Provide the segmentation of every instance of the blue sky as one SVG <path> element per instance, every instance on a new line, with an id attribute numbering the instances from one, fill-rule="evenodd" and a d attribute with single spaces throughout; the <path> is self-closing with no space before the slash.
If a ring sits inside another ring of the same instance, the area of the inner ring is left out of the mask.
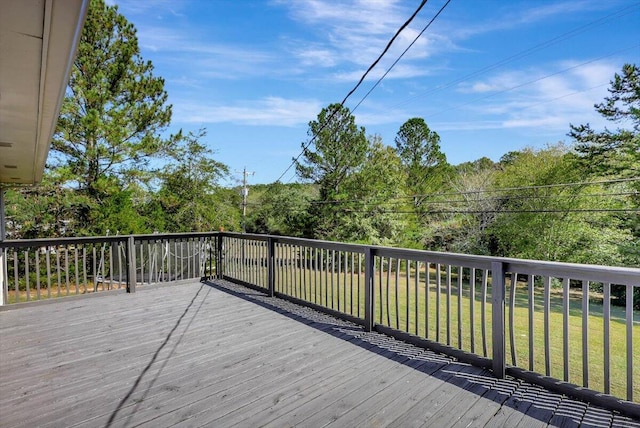
<path id="1" fill-rule="evenodd" d="M 143 58 L 154 62 L 155 74 L 163 77 L 173 110 L 171 131 L 207 129 L 206 145 L 233 171 L 244 169 L 255 172 L 249 183 L 269 183 L 281 176 L 308 137 L 308 124 L 328 104 L 341 101 L 403 23 L 418 6 L 419 0 L 109 0 L 137 27 Z M 391 147 L 398 129 L 408 118 L 421 117 L 441 136 L 441 148 L 452 165 L 486 156 L 496 161 L 508 151 L 566 141 L 570 124 L 590 123 L 597 129 L 606 125 L 592 107 L 607 94 L 608 83 L 624 63 L 640 63 L 640 0 L 573 0 L 559 1 L 453 0 L 367 99 L 354 112 L 357 124 L 365 127 L 368 135 L 378 134 Z M 430 0 L 345 106 L 353 109 L 377 80 L 444 4 L 446 0 Z M 293 167 L 282 178 L 283 183 L 296 180 Z"/>

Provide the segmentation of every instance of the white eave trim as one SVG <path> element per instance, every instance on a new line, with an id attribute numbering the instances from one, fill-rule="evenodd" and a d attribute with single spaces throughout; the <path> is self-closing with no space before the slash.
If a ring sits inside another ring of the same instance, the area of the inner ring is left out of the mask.
<path id="1" fill-rule="evenodd" d="M 33 184 L 39 183 L 42 179 L 44 169 L 63 99 L 65 95 L 70 73 L 76 54 L 89 5 L 89 0 L 46 0 L 45 5 L 39 94 L 36 145 L 34 153 Z"/>

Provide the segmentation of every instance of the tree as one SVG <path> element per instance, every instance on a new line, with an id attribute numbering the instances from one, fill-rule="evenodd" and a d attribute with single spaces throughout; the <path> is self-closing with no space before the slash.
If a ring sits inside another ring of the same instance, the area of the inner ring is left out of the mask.
<path id="1" fill-rule="evenodd" d="M 496 177 L 496 187 L 506 189 L 486 197 L 500 197 L 498 215 L 488 228 L 487 233 L 493 244 L 492 255 L 566 262 L 623 265 L 634 262 L 621 251 L 621 244 L 630 241 L 631 232 L 606 210 L 624 208 L 627 202 L 614 194 L 609 195 L 600 183 L 564 186 L 558 184 L 577 182 L 584 175 L 568 148 L 562 145 L 556 145 L 539 150 L 527 149 L 511 154 Z"/>
<path id="2" fill-rule="evenodd" d="M 297 183 L 285 184 L 277 182 L 264 186 L 254 186 L 254 193 L 259 193 L 248 214 L 247 232 L 289 236 L 306 236 L 309 231 L 309 213 L 310 201 L 317 198 L 314 185 Z"/>
<path id="3" fill-rule="evenodd" d="M 152 63 L 141 58 L 135 28 L 124 16 L 118 13 L 117 6 L 106 6 L 103 0 L 92 0 L 81 37 L 76 58 L 72 66 L 69 83 L 53 141 L 50 165 L 63 180 L 65 186 L 72 188 L 88 198 L 88 204 L 78 209 L 80 227 L 90 233 L 95 230 L 97 213 L 108 199 L 122 190 L 128 183 L 146 178 L 153 158 L 170 153 L 180 136 L 172 136 L 165 139 L 160 136 L 170 122 L 171 106 L 166 104 L 167 100 L 163 79 L 154 76 Z"/>
<path id="4" fill-rule="evenodd" d="M 400 128 L 395 138 L 396 148 L 398 154 L 407 171 L 407 185 L 409 190 L 415 194 L 420 195 L 441 184 L 440 174 L 442 167 L 447 164 L 446 157 L 440 149 L 440 138 L 438 134 L 430 130 L 423 118 L 413 118 L 406 121 Z"/>
<path id="5" fill-rule="evenodd" d="M 630 125 L 631 129 L 620 128 L 615 131 L 607 129 L 601 132 L 597 132 L 591 128 L 589 124 L 576 126 L 572 125 L 569 135 L 576 141 L 576 150 L 583 162 L 590 172 L 608 176 L 636 177 L 640 175 L 640 70 L 636 65 L 624 64 L 621 74 L 615 74 L 609 90 L 610 96 L 605 97 L 605 101 L 594 106 L 601 115 L 608 120 L 619 124 Z"/>
<path id="6" fill-rule="evenodd" d="M 310 213 L 312 218 L 314 238 L 339 239 L 340 233 L 340 208 L 330 202 L 343 199 L 347 196 L 344 192 L 342 187 L 346 180 L 362 166 L 365 160 L 368 146 L 364 128 L 356 125 L 354 117 L 348 108 L 338 104 L 331 104 L 320 112 L 316 121 L 310 121 L 308 134 L 312 140 L 302 144 L 303 151 L 301 160 L 295 160 L 297 174 L 304 180 L 308 180 L 318 185 L 319 193 L 319 204 L 313 204 Z"/>
<path id="7" fill-rule="evenodd" d="M 369 145 L 364 163 L 361 168 L 348 179 L 345 188 L 349 201 L 341 204 L 345 215 L 342 227 L 344 237 L 351 242 L 358 242 L 377 245 L 395 245 L 406 242 L 406 238 L 402 232 L 405 225 L 403 210 L 404 201 L 406 201 L 403 183 L 404 173 L 403 167 L 395 151 L 390 147 L 383 144 L 381 137 L 375 135 L 369 138 Z"/>
<path id="8" fill-rule="evenodd" d="M 158 196 L 160 203 L 165 214 L 164 229 L 173 232 L 202 231 L 216 230 L 221 227 L 231 228 L 237 215 L 232 214 L 219 191 L 218 181 L 229 173 L 228 166 L 212 159 L 212 151 L 199 142 L 206 136 L 206 129 L 200 129 L 197 133 L 190 132 L 184 137 L 179 146 L 175 149 L 174 162 L 166 166 L 160 176 L 162 183 Z"/>

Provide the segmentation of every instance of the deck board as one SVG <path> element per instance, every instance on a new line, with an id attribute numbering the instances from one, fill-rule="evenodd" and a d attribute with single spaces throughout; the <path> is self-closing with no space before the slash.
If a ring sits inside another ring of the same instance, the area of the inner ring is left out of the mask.
<path id="1" fill-rule="evenodd" d="M 608 411 L 577 402 L 514 379 L 497 380 L 483 370 L 373 332 L 366 333 L 357 325 L 223 281 L 210 284 L 186 283 L 154 288 L 140 288 L 135 294 L 112 293 L 85 299 L 63 299 L 52 304 L 30 306 L 0 312 L 0 427 L 51 426 L 152 426 L 314 426 L 555 426 L 640 427 L 640 423 Z"/>

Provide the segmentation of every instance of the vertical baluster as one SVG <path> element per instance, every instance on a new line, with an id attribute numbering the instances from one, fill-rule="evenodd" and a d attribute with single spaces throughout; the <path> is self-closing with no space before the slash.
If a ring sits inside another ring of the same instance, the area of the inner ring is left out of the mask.
<path id="1" fill-rule="evenodd" d="M 458 278 L 457 287 L 457 319 L 458 323 L 457 327 L 458 333 L 457 332 L 458 340 L 458 349 L 463 349 L 463 328 L 462 324 L 463 312 L 462 307 L 463 285 L 463 281 L 464 269 L 461 265 L 459 268 L 460 274 Z M 474 270 L 471 267 L 470 270 Z"/>
<path id="2" fill-rule="evenodd" d="M 633 303 L 634 287 L 631 283 L 626 286 L 626 358 L 627 362 L 626 366 L 627 386 L 627 400 L 631 402 L 633 399 L 633 365 L 634 367 L 633 358 L 634 355 L 633 350 Z"/>
<path id="3" fill-rule="evenodd" d="M 26 300 L 30 302 L 30 293 L 29 262 L 29 252 L 27 248 L 24 252 L 25 275 L 25 280 Z"/>
<path id="4" fill-rule="evenodd" d="M 352 252 L 349 254 L 351 255 L 350 260 L 350 315 L 354 315 L 353 301 L 354 295 L 354 275 L 355 271 L 354 264 L 354 253 Z"/>
<path id="5" fill-rule="evenodd" d="M 410 318 L 410 277 L 411 279 L 410 270 L 410 262 L 411 262 L 408 258 L 406 261 L 406 280 L 405 295 L 406 299 L 405 322 L 405 331 L 410 332 L 409 322 Z"/>
<path id="6" fill-rule="evenodd" d="M 360 315 L 361 289 L 361 275 L 362 257 L 361 253 L 358 253 L 357 258 L 358 267 L 357 274 L 357 315 L 360 319 Z"/>
<path id="7" fill-rule="evenodd" d="M 528 277 L 528 318 L 529 324 L 528 328 L 529 342 L 529 370 L 534 372 L 534 332 L 535 334 L 534 327 L 535 295 L 534 291 L 535 281 L 535 277 L 532 273 Z"/>
<path id="8" fill-rule="evenodd" d="M 60 249 L 56 245 L 55 249 L 56 257 L 56 263 L 57 283 L 57 297 L 61 297 L 61 288 L 60 288 L 62 280 L 61 277 L 60 255 Z"/>
<path id="9" fill-rule="evenodd" d="M 118 241 L 116 245 L 117 245 L 118 263 L 118 288 L 119 290 L 122 286 L 122 242 Z"/>
<path id="10" fill-rule="evenodd" d="M 65 277 L 66 295 L 69 296 L 70 294 L 70 288 L 69 269 L 69 265 L 68 261 L 69 257 L 68 250 L 68 248 L 65 244 L 64 249 L 64 265 Z"/>
<path id="11" fill-rule="evenodd" d="M 97 261 L 96 252 L 96 245 L 95 243 L 91 245 L 92 249 L 92 266 L 93 284 L 94 292 L 97 292 L 97 286 L 98 288 L 97 281 L 97 270 L 96 259 Z"/>
<path id="12" fill-rule="evenodd" d="M 45 254 L 45 259 L 47 266 L 47 299 L 51 299 L 51 254 L 50 256 L 51 247 L 47 247 Z"/>
<path id="13" fill-rule="evenodd" d="M 604 390 L 605 394 L 610 394 L 610 317 L 611 283 L 604 283 L 603 320 L 603 332 L 604 338 L 603 346 L 604 384 Z"/>
<path id="14" fill-rule="evenodd" d="M 113 245 L 111 242 L 109 245 L 109 253 L 108 251 L 109 257 L 109 269 L 108 273 L 109 277 L 109 289 L 114 289 L 113 284 L 113 271 L 114 273 L 113 266 Z"/>
<path id="15" fill-rule="evenodd" d="M 24 252 L 24 272 L 25 286 L 25 290 L 27 293 L 27 302 L 31 300 L 31 286 L 29 283 L 29 249 L 27 248 Z"/>
<path id="16" fill-rule="evenodd" d="M 387 267 L 387 272 L 386 295 L 386 306 L 387 324 L 390 328 L 391 326 L 390 313 L 390 290 L 391 272 L 393 260 L 394 259 L 388 258 Z"/>
<path id="17" fill-rule="evenodd" d="M 40 270 L 40 260 L 39 258 L 40 248 L 36 248 L 35 251 L 35 261 L 36 283 L 36 296 L 37 300 L 41 300 L 41 291 Z M 0 269 L 2 269 L 2 266 L 0 266 Z"/>
<path id="18" fill-rule="evenodd" d="M 331 306 L 332 310 L 334 308 L 335 292 L 335 282 L 334 284 L 335 276 L 335 250 L 331 250 L 331 302 Z"/>
<path id="19" fill-rule="evenodd" d="M 141 274 L 141 282 L 140 280 L 141 285 L 144 285 L 144 275 L 145 269 L 144 264 L 145 266 L 144 249 L 144 241 L 140 240 L 139 245 L 139 250 L 140 248 L 139 255 L 140 253 L 139 263 L 136 263 L 140 266 Z"/>
<path id="20" fill-rule="evenodd" d="M 419 292 L 420 270 L 420 261 L 415 260 L 415 265 L 414 289 L 414 311 L 415 315 L 414 317 L 415 331 L 415 335 L 419 335 Z"/>
<path id="21" fill-rule="evenodd" d="M 83 251 L 83 264 L 82 262 L 83 269 L 83 276 L 84 292 L 87 293 L 89 292 L 88 285 L 87 264 L 87 248 L 85 243 L 82 247 Z M 49 264 L 47 260 L 47 265 Z"/>
<path id="22" fill-rule="evenodd" d="M 476 291 L 475 287 L 476 277 L 476 269 L 472 267 L 470 270 L 470 332 L 470 338 L 471 352 L 475 354 L 475 297 Z"/>
<path id="23" fill-rule="evenodd" d="M 336 288 L 337 294 L 336 292 L 337 302 L 337 310 L 340 311 L 340 304 L 341 298 L 340 300 L 341 292 L 341 286 L 342 264 L 342 260 L 341 255 L 339 250 L 337 260 L 337 264 L 338 270 L 336 280 L 337 285 Z"/>
<path id="24" fill-rule="evenodd" d="M 551 277 L 544 277 L 544 336 L 545 358 L 545 372 L 546 376 L 550 376 L 550 370 L 551 372 L 550 363 L 550 299 Z"/>
<path id="25" fill-rule="evenodd" d="M 75 286 L 75 293 L 78 294 L 80 293 L 79 286 L 79 254 L 78 256 L 79 251 L 78 244 L 74 245 L 74 256 Z"/>
<path id="26" fill-rule="evenodd" d="M 401 268 L 401 262 L 400 258 L 397 258 L 396 261 L 395 277 L 394 288 L 395 293 L 394 295 L 395 305 L 395 309 L 396 329 L 399 329 L 399 311 L 400 313 L 399 304 L 400 297 L 399 294 L 399 275 Z"/>
<path id="27" fill-rule="evenodd" d="M 327 288 L 326 267 L 327 261 L 326 263 L 324 255 L 326 250 L 322 249 L 321 250 L 321 266 L 322 270 L 320 279 L 321 281 L 321 293 L 320 298 L 322 303 L 322 292 L 324 289 L 324 306 L 327 307 L 328 305 Z M 322 275 L 322 273 L 323 272 L 326 274 Z"/>
<path id="28" fill-rule="evenodd" d="M 564 367 L 563 379 L 565 382 L 569 382 L 569 307 L 570 300 L 569 291 L 570 279 L 566 276 L 563 281 L 563 369 Z"/>
<path id="29" fill-rule="evenodd" d="M 429 338 L 430 320 L 429 321 L 430 313 L 429 291 L 430 285 L 430 277 L 431 279 L 430 270 L 430 263 L 427 261 L 425 261 L 425 334 L 424 338 Z"/>
<path id="30" fill-rule="evenodd" d="M 486 328 L 487 326 L 487 299 L 488 277 L 488 270 L 483 270 L 482 277 L 482 286 L 481 299 L 482 297 L 481 308 L 482 337 L 483 345 L 483 356 L 488 357 L 487 334 Z"/>
<path id="31" fill-rule="evenodd" d="M 446 335 L 447 337 L 446 342 L 449 347 L 451 344 L 451 290 L 452 286 L 451 273 L 451 269 L 452 271 L 451 265 L 447 265 L 447 276 L 446 299 Z M 458 269 L 458 277 L 462 275 L 461 269 Z"/>
<path id="32" fill-rule="evenodd" d="M 299 256 L 298 247 L 295 245 L 291 245 L 292 255 L 292 265 L 293 269 L 292 272 L 294 288 L 293 293 L 296 298 L 300 298 L 299 287 L 300 287 L 298 279 L 298 260 Z"/>
<path id="33" fill-rule="evenodd" d="M 379 304 L 379 312 L 380 324 L 384 323 L 383 322 L 383 271 L 383 267 L 385 259 L 384 257 L 379 257 L 380 262 L 379 273 L 379 296 L 378 300 Z"/>
<path id="34" fill-rule="evenodd" d="M 441 327 L 440 323 L 441 313 L 440 315 L 441 309 L 441 285 L 442 280 L 441 275 L 441 265 L 437 264 L 436 289 L 436 341 L 440 343 L 440 331 Z M 446 265 L 446 273 L 447 281 L 450 277 L 450 265 Z"/>
<path id="35" fill-rule="evenodd" d="M 589 384 L 589 310 L 590 312 L 589 303 L 589 280 L 583 280 L 582 283 L 582 358 L 583 380 L 583 386 L 588 388 Z"/>
<path id="36" fill-rule="evenodd" d="M 347 251 L 343 252 L 343 261 L 342 265 L 343 269 L 343 312 L 348 313 L 347 308 Z"/>
<path id="37" fill-rule="evenodd" d="M 195 259 L 193 243 L 194 244 L 193 238 L 192 240 L 188 238 L 185 243 L 186 244 L 186 248 L 187 256 L 186 254 L 187 275 L 187 279 L 189 279 L 193 278 L 195 273 L 193 271 L 193 260 Z"/>
<path id="38" fill-rule="evenodd" d="M 312 248 L 306 246 L 304 247 L 303 262 L 303 275 L 304 293 L 304 297 L 305 301 L 312 302 L 311 293 L 312 292 L 311 287 L 311 259 L 310 255 L 312 251 Z"/>
<path id="39" fill-rule="evenodd" d="M 510 345 L 512 361 L 512 365 L 517 366 L 517 356 L 515 338 L 515 322 L 514 318 L 515 310 L 515 299 L 517 283 L 517 273 L 512 272 L 511 279 L 511 290 L 509 306 L 509 319 L 510 341 Z"/>
<path id="40" fill-rule="evenodd" d="M 177 240 L 176 238 L 173 242 L 174 252 L 173 251 L 174 261 L 173 265 L 174 267 L 174 272 L 173 281 L 178 280 L 178 274 L 179 276 L 178 267 L 178 251 Z M 232 271 L 233 268 L 232 263 L 230 266 Z M 229 244 L 231 251 L 231 241 Z M 230 255 L 233 254 L 230 250 Z M 232 259 L 233 256 L 229 257 Z"/>
<path id="41" fill-rule="evenodd" d="M 15 303 L 19 303 L 20 301 L 19 282 L 19 254 L 17 249 L 14 249 L 14 283 Z"/>

